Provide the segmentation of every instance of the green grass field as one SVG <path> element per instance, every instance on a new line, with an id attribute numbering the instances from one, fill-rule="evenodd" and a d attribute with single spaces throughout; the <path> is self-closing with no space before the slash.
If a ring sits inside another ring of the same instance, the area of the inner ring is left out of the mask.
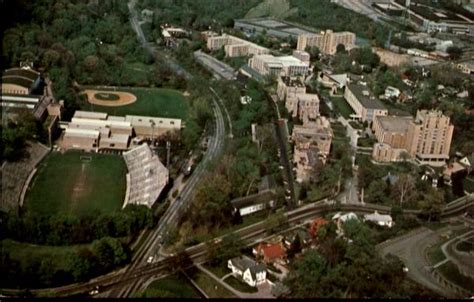
<path id="1" fill-rule="evenodd" d="M 8 239 L 0 241 L 4 253 L 8 253 L 12 259 L 18 261 L 22 264 L 28 263 L 37 259 L 40 263 L 42 259 L 54 259 L 52 264 L 56 267 L 50 270 L 52 271 L 62 269 L 66 270 L 70 265 L 70 257 L 73 257 L 74 253 L 81 248 L 89 247 L 89 244 L 69 246 L 54 246 L 38 245 L 23 243 Z"/>
<path id="2" fill-rule="evenodd" d="M 184 276 L 180 275 L 172 275 L 161 279 L 153 281 L 147 288 L 140 296 L 144 298 L 156 298 L 160 297 L 173 298 L 199 298 L 202 296 L 200 294 Z"/>
<path id="3" fill-rule="evenodd" d="M 332 102 L 334 106 L 333 108 L 343 116 L 344 118 L 349 119 L 351 114 L 354 114 L 354 112 L 350 106 L 347 102 L 343 97 L 330 97 L 331 101 Z"/>
<path id="4" fill-rule="evenodd" d="M 179 118 L 184 119 L 187 117 L 188 109 L 188 105 L 186 100 L 180 91 L 169 89 L 159 89 L 139 88 L 129 89 L 121 88 L 116 90 L 133 93 L 137 97 L 137 101 L 128 105 L 116 107 L 108 107 L 89 104 L 85 98 L 82 99 L 81 108 L 83 110 L 99 112 L 104 112 L 113 115 L 123 116 L 128 115 L 137 115 L 154 116 L 168 118 Z M 105 91 L 113 91 L 91 87 L 87 88 Z"/>
<path id="5" fill-rule="evenodd" d="M 126 165 L 122 158 L 116 155 L 93 154 L 76 151 L 69 151 L 64 154 L 52 153 L 42 162 L 31 184 L 26 196 L 26 210 L 45 215 L 63 214 L 82 215 L 96 215 L 100 212 L 109 212 L 121 209 L 125 195 L 126 185 Z M 88 156 L 93 159 L 88 162 L 81 160 L 81 156 Z"/>

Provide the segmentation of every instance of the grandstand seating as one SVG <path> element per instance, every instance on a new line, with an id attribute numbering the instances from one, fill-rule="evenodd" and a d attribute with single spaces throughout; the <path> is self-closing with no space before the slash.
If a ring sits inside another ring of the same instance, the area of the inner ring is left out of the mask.
<path id="1" fill-rule="evenodd" d="M 169 174 L 168 169 L 161 163 L 157 155 L 155 155 L 147 144 L 143 144 L 129 151 L 122 153 L 128 170 L 127 181 L 127 191 L 123 208 L 128 204 L 142 204 L 151 207 L 157 199 L 163 189 L 168 184 Z"/>
<path id="2" fill-rule="evenodd" d="M 16 162 L 5 162 L 0 171 L 0 175 L 2 183 L 1 190 L 2 188 L 2 197 L 0 203 L 0 210 L 7 211 L 13 210 L 16 211 L 20 205 L 22 206 L 20 198 L 23 187 L 30 174 L 44 157 L 49 153 L 49 149 L 42 145 L 37 143 L 30 143 L 26 151 L 30 155 Z"/>

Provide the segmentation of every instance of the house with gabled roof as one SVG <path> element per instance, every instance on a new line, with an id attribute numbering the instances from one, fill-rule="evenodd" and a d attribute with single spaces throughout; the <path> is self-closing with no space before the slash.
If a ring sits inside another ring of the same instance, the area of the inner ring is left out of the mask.
<path id="1" fill-rule="evenodd" d="M 285 264 L 287 255 L 286 250 L 281 242 L 277 242 L 273 243 L 260 243 L 257 247 L 253 249 L 253 254 L 259 259 L 261 259 L 267 264 L 276 262 L 281 264 Z"/>
<path id="2" fill-rule="evenodd" d="M 233 274 L 239 277 L 250 286 L 255 287 L 260 284 L 266 282 L 266 268 L 264 264 L 260 264 L 256 262 L 250 258 L 246 256 L 240 256 L 228 260 L 228 268 L 231 269 Z"/>

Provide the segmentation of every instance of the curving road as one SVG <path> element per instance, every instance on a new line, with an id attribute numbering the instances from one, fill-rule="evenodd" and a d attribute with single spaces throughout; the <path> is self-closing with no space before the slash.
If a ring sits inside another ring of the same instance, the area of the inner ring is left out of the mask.
<path id="1" fill-rule="evenodd" d="M 161 241 L 169 230 L 177 227 L 177 222 L 190 206 L 193 199 L 193 194 L 195 189 L 205 172 L 207 165 L 217 157 L 222 150 L 225 138 L 225 126 L 222 112 L 216 100 L 213 100 L 213 110 L 215 118 L 215 129 L 214 134 L 209 141 L 209 146 L 201 162 L 187 181 L 184 188 L 180 193 L 178 198 L 172 203 L 161 218 L 156 228 L 151 233 L 137 252 L 132 262 L 128 267 L 123 278 L 127 278 L 127 272 L 131 272 L 137 269 L 148 265 L 147 260 L 151 255 L 159 260 L 164 259 L 163 253 L 161 251 Z M 139 280 L 126 285 L 119 291 L 113 291 L 108 293 L 107 297 L 126 297 L 139 285 Z"/>

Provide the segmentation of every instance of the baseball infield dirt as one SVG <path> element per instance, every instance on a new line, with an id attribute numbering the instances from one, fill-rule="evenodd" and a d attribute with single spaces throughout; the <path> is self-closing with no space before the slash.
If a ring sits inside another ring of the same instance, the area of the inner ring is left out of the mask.
<path id="1" fill-rule="evenodd" d="M 87 99 L 89 103 L 102 106 L 115 107 L 127 105 L 134 103 L 137 99 L 135 95 L 131 93 L 119 91 L 111 91 L 91 90 L 84 90 L 83 93 L 87 95 Z M 109 95 L 115 95 L 120 98 L 117 100 L 103 100 L 96 98 L 96 94 Z"/>

